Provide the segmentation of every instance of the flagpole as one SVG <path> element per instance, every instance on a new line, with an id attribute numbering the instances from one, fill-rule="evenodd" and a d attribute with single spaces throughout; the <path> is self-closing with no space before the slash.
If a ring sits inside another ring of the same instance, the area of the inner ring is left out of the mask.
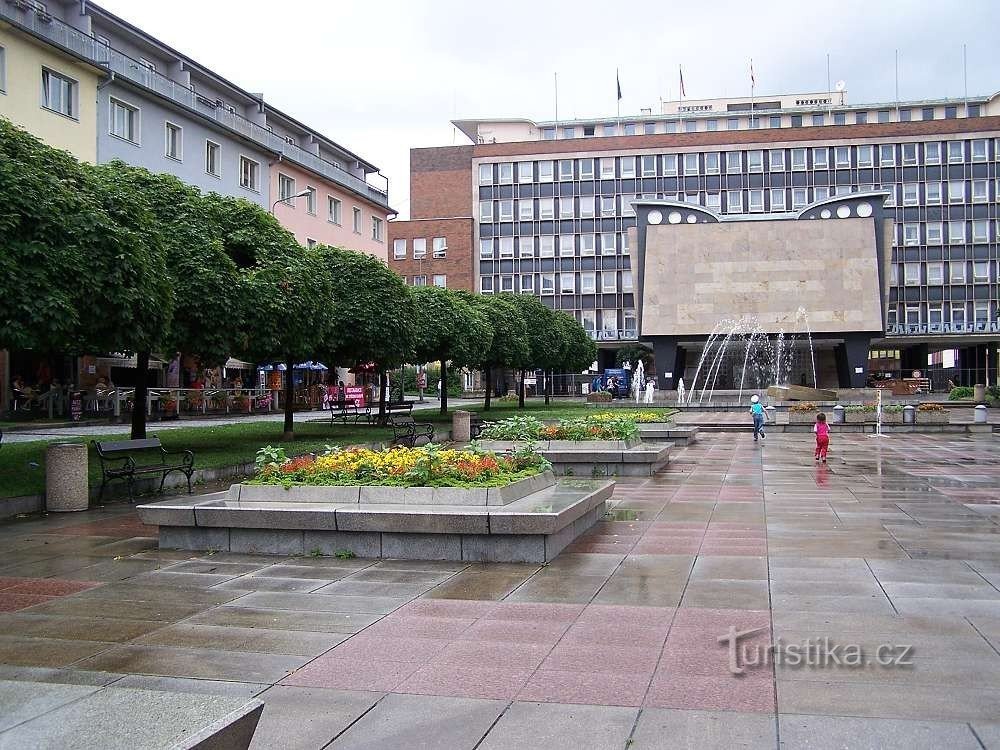
<path id="1" fill-rule="evenodd" d="M 750 127 L 753 129 L 755 104 L 755 77 L 752 62 L 752 58 L 750 58 L 751 88 L 751 98 L 750 121 Z"/>
<path id="2" fill-rule="evenodd" d="M 558 129 L 559 118 L 558 111 L 558 73 L 554 71 L 554 96 L 555 114 L 555 118 L 556 128 Z"/>
<path id="3" fill-rule="evenodd" d="M 967 72 L 967 44 L 963 43 L 963 82 L 965 106 L 965 113 L 968 117 L 968 95 Z"/>
<path id="4" fill-rule="evenodd" d="M 899 62 L 898 47 L 895 51 L 895 99 L 897 115 L 897 122 L 899 118 L 900 103 L 899 90 Z"/>

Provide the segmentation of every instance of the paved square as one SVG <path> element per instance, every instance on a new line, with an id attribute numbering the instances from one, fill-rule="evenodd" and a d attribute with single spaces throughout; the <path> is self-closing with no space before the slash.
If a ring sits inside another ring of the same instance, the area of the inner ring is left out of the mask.
<path id="1" fill-rule="evenodd" d="M 651 479 L 620 479 L 609 515 L 549 565 L 473 564 L 174 552 L 157 550 L 156 529 L 140 525 L 130 507 L 12 522 L 0 527 L 0 679 L 29 684 L 43 712 L 104 686 L 232 697 L 258 696 L 266 705 L 254 748 L 671 748 L 1000 747 L 1000 443 L 990 436 L 835 435 L 828 465 L 814 464 L 809 436 L 773 434 L 758 445 L 746 433 L 715 433 L 675 452 L 668 470 Z M 23 707 L 12 705 L 3 729 L 16 730 Z M 731 628 L 745 632 L 732 652 L 725 639 Z M 838 663 L 850 647 L 867 663 Z M 781 664 L 767 649 L 784 649 Z"/>

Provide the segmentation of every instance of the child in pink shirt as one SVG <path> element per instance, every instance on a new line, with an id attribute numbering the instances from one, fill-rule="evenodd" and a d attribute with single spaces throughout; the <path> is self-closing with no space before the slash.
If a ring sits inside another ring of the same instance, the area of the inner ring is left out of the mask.
<path id="1" fill-rule="evenodd" d="M 829 427 L 826 421 L 826 415 L 823 413 L 818 413 L 814 427 L 814 431 L 816 438 L 815 460 L 826 463 L 829 443 Z"/>

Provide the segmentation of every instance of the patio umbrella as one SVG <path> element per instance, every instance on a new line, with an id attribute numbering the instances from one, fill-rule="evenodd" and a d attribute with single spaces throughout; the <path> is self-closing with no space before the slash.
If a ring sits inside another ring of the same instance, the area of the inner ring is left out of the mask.
<path id="1" fill-rule="evenodd" d="M 259 371 L 269 372 L 275 369 L 279 371 L 283 372 L 287 370 L 287 366 L 283 363 L 279 363 L 276 368 L 270 364 L 258 367 Z"/>

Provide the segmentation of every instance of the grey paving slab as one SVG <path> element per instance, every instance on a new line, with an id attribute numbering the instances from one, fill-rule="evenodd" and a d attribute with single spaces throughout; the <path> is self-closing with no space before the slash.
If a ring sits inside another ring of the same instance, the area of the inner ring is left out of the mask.
<path id="1" fill-rule="evenodd" d="M 283 630 L 302 630 L 314 632 L 345 633 L 349 634 L 357 632 L 380 619 L 381 614 L 349 613 L 319 611 L 285 610 L 281 609 L 228 606 L 214 609 L 189 618 L 186 623 L 197 624 Z"/>
<path id="2" fill-rule="evenodd" d="M 246 607 L 298 610 L 310 612 L 328 612 L 386 614 L 405 604 L 410 598 L 399 598 L 375 596 L 358 596 L 272 592 L 253 592 L 229 603 L 237 606 Z"/>
<path id="3" fill-rule="evenodd" d="M 770 714 L 723 711 L 707 711 L 649 708 L 643 708 L 628 746 L 628 750 L 725 750 L 738 748 L 742 750 L 774 750 L 777 743 L 777 731 L 775 717 Z M 811 747 L 809 744 L 795 747 Z"/>
<path id="4" fill-rule="evenodd" d="M 41 667 L 62 667 L 106 650 L 118 644 L 88 640 L 68 640 L 13 636 L 0 636 L 0 663 L 10 665 Z M 99 637 L 99 633 L 95 633 L 93 637 Z"/>
<path id="5" fill-rule="evenodd" d="M 102 671 L 252 682 L 275 683 L 308 661 L 309 657 L 203 649 L 132 645 L 121 645 L 76 663 L 76 668 Z"/>
<path id="6" fill-rule="evenodd" d="M 0 734 L 0 749 L 52 747 L 54 742 L 66 750 L 90 750 L 96 747 L 127 750 L 138 748 L 168 748 L 198 735 L 199 731 L 220 721 L 232 720 L 250 708 L 243 698 L 124 689 L 106 688 L 81 699 L 64 705 Z M 230 734 L 219 746 L 224 747 L 237 739 Z"/>
<path id="7" fill-rule="evenodd" d="M 313 750 L 324 747 L 370 709 L 383 697 L 383 693 L 288 686 L 278 685 L 257 696 L 266 704 L 251 746 L 252 750 Z"/>
<path id="8" fill-rule="evenodd" d="M 849 747 L 853 750 L 911 750 L 915 748 L 948 748 L 952 750 L 978 750 L 982 747 L 967 723 L 862 718 L 842 716 L 817 716 L 784 714 L 779 717 L 781 742 L 779 747 L 788 749 L 807 748 L 814 750 L 838 750 Z"/>
<path id="9" fill-rule="evenodd" d="M 10 636 L 16 636 L 50 638 L 65 640 L 91 640 L 98 636 L 104 641 L 120 642 L 129 640 L 164 626 L 164 622 L 115 618 L 83 617 L 37 614 L 23 610 L 19 612 L 0 615 L 0 633 Z"/>
<path id="10" fill-rule="evenodd" d="M 345 640 L 350 635 L 303 631 L 291 631 L 272 629 L 182 623 L 168 626 L 133 640 L 134 644 L 216 649 L 228 651 L 238 651 L 305 656 L 317 656 Z"/>
<path id="11" fill-rule="evenodd" d="M 617 707 L 515 702 L 503 715 L 480 746 L 480 750 L 519 750 L 529 747 L 542 747 L 553 750 L 604 750 L 608 748 L 625 747 L 639 709 Z"/>
<path id="12" fill-rule="evenodd" d="M 257 683 L 227 680 L 219 680 L 131 674 L 122 676 L 113 683 L 115 688 L 130 688 L 178 693 L 189 693 L 249 698 L 255 697 L 271 686 L 266 683 Z"/>
<path id="13" fill-rule="evenodd" d="M 971 725 L 977 736 L 986 750 L 1000 750 L 1000 722 L 973 722 Z"/>
<path id="14" fill-rule="evenodd" d="M 0 680 L 0 732 L 4 731 L 65 704 L 79 699 L 99 690 L 101 686 L 93 686 L 62 684 L 53 684 Z M 2 733 L 0 735 L 0 746 L 3 742 Z"/>
<path id="15" fill-rule="evenodd" d="M 506 702 L 493 700 L 395 694 L 388 694 L 329 746 L 333 750 L 393 750 L 404 747 L 410 750 L 438 750 L 443 747 L 452 750 L 473 750 L 507 706 Z"/>

